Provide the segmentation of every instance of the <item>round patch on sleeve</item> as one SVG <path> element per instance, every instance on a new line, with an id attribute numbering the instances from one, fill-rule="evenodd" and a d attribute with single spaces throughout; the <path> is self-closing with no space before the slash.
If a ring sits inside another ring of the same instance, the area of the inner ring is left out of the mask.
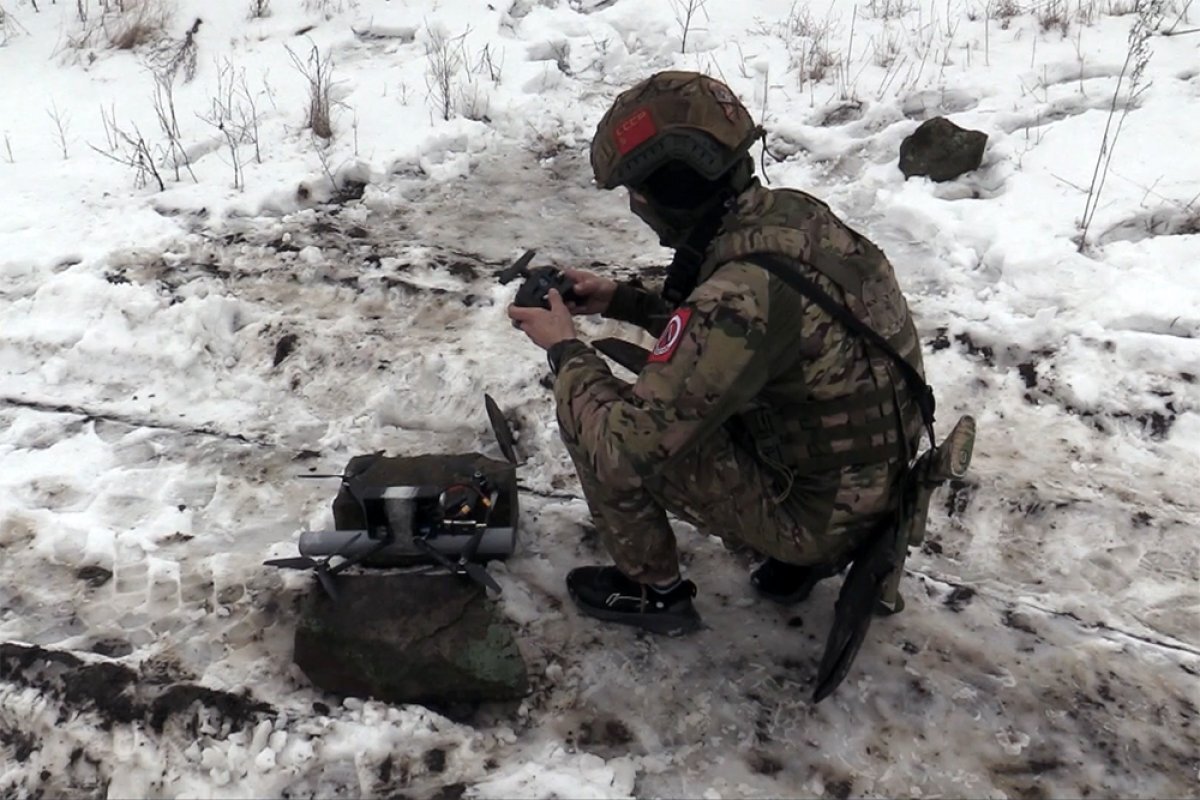
<path id="1" fill-rule="evenodd" d="M 680 308 L 671 317 L 647 360 L 647 363 L 668 362 L 682 340 L 684 331 L 693 310 L 689 308 Z"/>

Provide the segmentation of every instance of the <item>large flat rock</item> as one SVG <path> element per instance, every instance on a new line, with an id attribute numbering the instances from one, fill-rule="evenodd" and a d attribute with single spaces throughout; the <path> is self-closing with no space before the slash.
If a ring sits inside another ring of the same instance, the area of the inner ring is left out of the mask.
<path id="1" fill-rule="evenodd" d="M 334 693 L 398 703 L 450 703 L 516 699 L 528 692 L 527 670 L 510 628 L 480 586 L 450 575 L 370 574 L 338 576 L 338 600 L 315 590 L 303 606 L 295 637 L 295 662 L 316 686 Z"/>

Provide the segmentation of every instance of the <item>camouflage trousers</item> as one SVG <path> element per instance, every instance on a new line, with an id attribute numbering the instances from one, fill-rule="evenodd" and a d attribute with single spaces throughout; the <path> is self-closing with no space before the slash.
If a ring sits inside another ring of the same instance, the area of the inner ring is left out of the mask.
<path id="1" fill-rule="evenodd" d="M 604 546 L 620 570 L 630 578 L 647 583 L 670 581 L 679 573 L 676 540 L 668 519 L 669 513 L 697 527 L 703 534 L 719 536 L 729 547 L 746 546 L 760 554 L 795 564 L 824 564 L 843 556 L 860 538 L 834 534 L 825 528 L 814 531 L 796 520 L 806 515 L 790 513 L 788 504 L 776 502 L 778 493 L 773 474 L 751 452 L 735 443 L 727 431 L 720 429 L 676 460 L 668 471 L 649 480 L 638 480 L 631 465 L 625 481 L 599 481 L 592 454 L 605 445 L 600 432 L 581 429 L 567 404 L 559 403 L 558 412 L 561 436 L 573 461 L 594 522 Z M 826 499 L 822 491 L 814 498 L 819 505 L 830 504 L 838 489 L 835 483 Z"/>

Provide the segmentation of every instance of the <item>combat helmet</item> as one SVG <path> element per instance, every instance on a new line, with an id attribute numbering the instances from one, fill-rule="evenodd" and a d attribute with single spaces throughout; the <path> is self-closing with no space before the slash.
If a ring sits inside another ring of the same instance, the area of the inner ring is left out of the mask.
<path id="1" fill-rule="evenodd" d="M 599 123 L 591 146 L 591 163 L 597 185 L 608 190 L 622 185 L 631 189 L 631 209 L 658 233 L 664 246 L 678 246 L 701 219 L 710 216 L 725 200 L 749 187 L 753 177 L 753 160 L 747 155 L 750 148 L 764 133 L 730 89 L 722 82 L 697 72 L 667 71 L 654 74 L 619 95 Z"/>
<path id="2" fill-rule="evenodd" d="M 655 74 L 620 94 L 600 122 L 591 147 L 591 163 L 597 184 L 605 189 L 638 185 L 668 162 L 682 162 L 708 181 L 715 181 L 734 167 L 763 134 L 743 105 L 723 82 L 696 72 L 668 71 Z"/>

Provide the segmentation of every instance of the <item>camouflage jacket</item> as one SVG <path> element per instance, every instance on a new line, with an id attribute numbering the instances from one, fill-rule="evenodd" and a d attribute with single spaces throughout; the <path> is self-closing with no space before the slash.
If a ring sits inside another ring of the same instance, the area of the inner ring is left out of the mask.
<path id="1" fill-rule="evenodd" d="M 779 478 L 780 496 L 805 526 L 817 531 L 866 525 L 895 506 L 895 479 L 920 436 L 920 418 L 901 381 L 893 378 L 890 362 L 784 281 L 743 258 L 758 252 L 780 255 L 882 334 L 919 370 L 923 369 L 915 329 L 889 263 L 879 250 L 843 224 L 824 204 L 798 191 L 765 189 L 756 184 L 741 195 L 709 249 L 696 288 L 681 307 L 673 312 L 649 292 L 622 287 L 607 315 L 637 324 L 661 337 L 633 387 L 614 377 L 602 358 L 582 343 L 573 343 L 562 355 L 554 392 L 560 403 L 569 402 L 583 417 L 582 426 L 599 426 L 610 454 L 623 456 L 647 483 L 669 468 L 674 457 L 723 426 L 740 432 Z M 896 399 L 900 405 L 902 421 L 896 422 Z"/>

